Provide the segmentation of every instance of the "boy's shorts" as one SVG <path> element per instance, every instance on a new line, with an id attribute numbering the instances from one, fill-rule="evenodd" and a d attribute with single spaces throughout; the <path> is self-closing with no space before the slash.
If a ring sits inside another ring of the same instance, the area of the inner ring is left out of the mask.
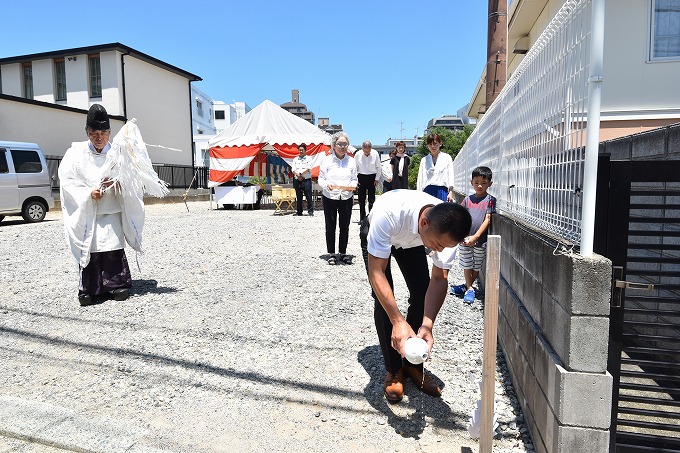
<path id="1" fill-rule="evenodd" d="M 471 247 L 459 244 L 458 251 L 458 255 L 460 259 L 460 266 L 464 269 L 471 269 L 475 271 L 480 271 L 486 255 L 486 242 L 480 246 L 475 245 Z"/>

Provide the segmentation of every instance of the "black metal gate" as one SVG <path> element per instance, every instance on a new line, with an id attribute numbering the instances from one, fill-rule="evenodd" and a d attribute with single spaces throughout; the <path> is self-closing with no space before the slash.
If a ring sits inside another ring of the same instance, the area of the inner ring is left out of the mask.
<path id="1" fill-rule="evenodd" d="M 605 158 L 600 161 L 597 230 L 607 235 L 596 236 L 596 251 L 612 260 L 614 275 L 610 321 L 610 339 L 608 369 L 614 379 L 610 452 L 680 452 L 680 161 L 612 161 Z"/>

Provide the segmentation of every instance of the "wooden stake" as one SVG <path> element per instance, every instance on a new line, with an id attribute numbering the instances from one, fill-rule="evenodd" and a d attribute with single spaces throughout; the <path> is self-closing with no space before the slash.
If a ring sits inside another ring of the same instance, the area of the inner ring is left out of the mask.
<path id="1" fill-rule="evenodd" d="M 482 373 L 481 417 L 480 436 L 480 453 L 492 453 L 494 431 L 493 427 L 495 388 L 495 378 L 498 320 L 498 307 L 501 239 L 500 235 L 489 235 L 487 240 L 485 292 L 484 303 L 484 327 Z"/>

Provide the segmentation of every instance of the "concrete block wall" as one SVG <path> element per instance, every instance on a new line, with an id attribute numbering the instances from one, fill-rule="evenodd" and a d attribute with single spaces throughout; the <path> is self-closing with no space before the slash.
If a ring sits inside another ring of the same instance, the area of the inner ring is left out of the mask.
<path id="1" fill-rule="evenodd" d="M 676 160 L 680 158 L 680 123 L 660 128 L 610 140 L 600 143 L 599 152 L 611 154 L 611 160 L 648 160 L 671 159 Z"/>
<path id="2" fill-rule="evenodd" d="M 608 451 L 612 390 L 612 376 L 606 372 L 607 361 L 611 267 L 609 260 L 599 256 L 586 258 L 556 251 L 554 242 L 528 227 L 497 214 L 493 218 L 491 233 L 501 235 L 501 278 L 499 296 L 499 342 L 504 351 L 518 397 L 538 452 L 555 453 Z"/>

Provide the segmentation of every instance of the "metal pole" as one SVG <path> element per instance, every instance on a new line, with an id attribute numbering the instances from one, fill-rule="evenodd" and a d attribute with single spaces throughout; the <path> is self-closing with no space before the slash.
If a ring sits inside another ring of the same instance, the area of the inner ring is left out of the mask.
<path id="1" fill-rule="evenodd" d="M 603 59 L 605 0 L 592 0 L 591 5 L 592 10 L 591 21 L 590 64 L 588 83 L 588 103 L 583 195 L 581 233 L 581 255 L 588 256 L 593 254 L 596 194 L 600 123 L 601 92 L 603 77 Z"/>

